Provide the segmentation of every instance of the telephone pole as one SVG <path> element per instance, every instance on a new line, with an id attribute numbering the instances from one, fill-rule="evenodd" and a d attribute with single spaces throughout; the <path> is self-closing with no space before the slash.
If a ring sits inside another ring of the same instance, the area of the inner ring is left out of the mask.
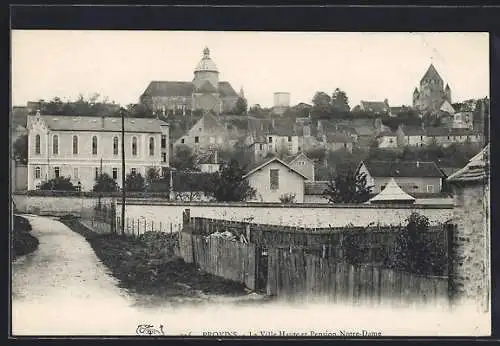
<path id="1" fill-rule="evenodd" d="M 121 112 L 121 120 L 122 124 L 121 135 L 121 146 L 122 168 L 122 194 L 121 217 L 121 232 L 123 236 L 125 233 L 125 201 L 126 197 L 125 186 L 125 147 L 124 142 L 125 138 L 124 123 L 124 109 L 122 109 Z"/>

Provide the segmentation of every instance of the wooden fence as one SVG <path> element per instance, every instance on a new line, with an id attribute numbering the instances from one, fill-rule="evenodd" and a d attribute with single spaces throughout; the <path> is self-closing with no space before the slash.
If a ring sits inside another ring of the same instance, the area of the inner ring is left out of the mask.
<path id="1" fill-rule="evenodd" d="M 183 232 L 179 232 L 179 253 L 186 263 L 195 263 L 202 271 L 233 281 L 242 283 L 251 290 L 255 289 L 256 281 L 256 250 L 254 245 L 242 243 L 225 239 L 213 237 L 204 237 L 190 234 Z"/>
<path id="2" fill-rule="evenodd" d="M 416 304 L 443 301 L 448 301 L 448 278 L 442 277 L 422 277 L 389 269 L 383 269 L 372 266 L 354 266 L 343 262 L 339 262 L 334 258 L 324 258 L 301 251 L 293 253 L 282 249 L 271 249 L 269 255 L 267 293 L 285 299 L 314 299 L 319 298 L 338 303 L 389 303 Z"/>
<path id="3" fill-rule="evenodd" d="M 134 218 L 126 216 L 124 228 L 125 234 L 134 235 L 140 235 L 146 232 L 164 232 L 169 233 L 180 232 L 182 229 L 182 224 L 155 222 L 151 220 L 147 219 L 143 217 L 139 218 Z M 118 232 L 121 232 L 121 219 L 118 215 L 116 218 L 116 227 Z"/>

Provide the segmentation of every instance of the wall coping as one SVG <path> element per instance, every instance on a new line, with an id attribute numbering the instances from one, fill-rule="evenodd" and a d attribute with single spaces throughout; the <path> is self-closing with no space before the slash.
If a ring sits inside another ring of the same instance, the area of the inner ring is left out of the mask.
<path id="1" fill-rule="evenodd" d="M 294 209 L 378 209 L 413 209 L 417 210 L 422 209 L 453 209 L 455 206 L 448 204 L 431 204 L 427 205 L 423 204 L 415 205 L 379 204 L 340 204 L 306 203 L 285 204 L 279 203 L 247 202 L 171 202 L 163 200 L 148 199 L 128 198 L 125 203 L 127 205 L 149 205 L 195 207 L 222 207 L 267 208 Z M 117 199 L 117 204 L 121 205 L 122 203 L 121 199 Z"/>

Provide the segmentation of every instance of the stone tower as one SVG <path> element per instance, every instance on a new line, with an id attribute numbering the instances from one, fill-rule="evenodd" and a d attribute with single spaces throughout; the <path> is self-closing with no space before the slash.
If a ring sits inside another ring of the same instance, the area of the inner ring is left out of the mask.
<path id="1" fill-rule="evenodd" d="M 210 57 L 210 51 L 207 46 L 203 51 L 203 56 L 197 65 L 194 71 L 194 76 L 193 83 L 195 86 L 195 88 L 199 88 L 203 85 L 205 81 L 209 81 L 214 88 L 218 89 L 219 81 L 219 72 L 217 67 L 213 61 Z"/>
<path id="2" fill-rule="evenodd" d="M 430 111 L 431 112 L 435 112 L 439 110 L 444 100 L 451 103 L 451 90 L 448 84 L 445 89 L 443 80 L 432 63 L 420 81 L 420 90 L 415 89 L 413 93 L 413 107 L 422 112 Z"/>

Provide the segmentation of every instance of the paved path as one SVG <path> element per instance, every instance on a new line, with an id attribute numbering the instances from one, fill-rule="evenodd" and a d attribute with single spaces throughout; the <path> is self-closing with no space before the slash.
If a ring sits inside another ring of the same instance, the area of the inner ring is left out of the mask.
<path id="1" fill-rule="evenodd" d="M 17 260 L 12 264 L 12 331 L 14 335 L 36 334 L 51 335 L 85 334 L 90 332 L 95 335 L 121 333 L 128 329 L 130 334 L 134 334 L 137 324 L 136 317 L 125 322 L 131 326 L 127 328 L 123 325 L 125 315 L 133 316 L 137 309 L 132 309 L 133 300 L 127 292 L 117 286 L 117 281 L 109 275 L 107 269 L 99 260 L 85 238 L 74 232 L 57 220 L 45 217 L 27 216 L 33 228 L 32 234 L 39 239 L 39 248 L 34 252 Z"/>

